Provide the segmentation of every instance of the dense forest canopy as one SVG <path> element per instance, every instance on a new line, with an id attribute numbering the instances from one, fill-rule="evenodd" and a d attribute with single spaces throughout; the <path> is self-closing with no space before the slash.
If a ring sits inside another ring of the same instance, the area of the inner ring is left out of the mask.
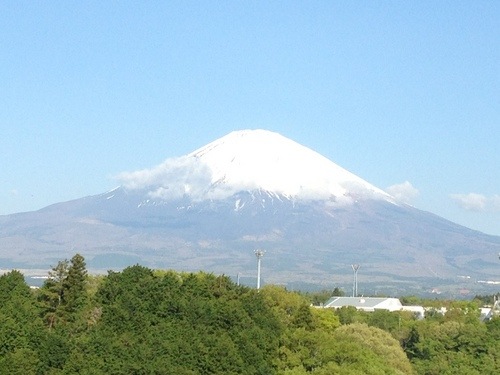
<path id="1" fill-rule="evenodd" d="M 258 290 L 235 284 L 230 278 L 201 272 L 193 273 L 153 270 L 137 265 L 103 276 L 91 276 L 87 274 L 84 258 L 77 253 L 71 260 L 59 262 L 50 272 L 47 280 L 39 290 L 30 289 L 21 273 L 15 270 L 0 276 L 0 374 L 262 374 L 298 375 L 303 374 L 491 374 L 500 372 L 500 317 L 484 322 L 480 321 L 475 302 L 450 303 L 446 315 L 432 314 L 418 321 L 411 313 L 380 311 L 365 313 L 349 307 L 336 310 L 316 308 L 310 303 L 337 293 L 302 294 L 271 285 Z"/>

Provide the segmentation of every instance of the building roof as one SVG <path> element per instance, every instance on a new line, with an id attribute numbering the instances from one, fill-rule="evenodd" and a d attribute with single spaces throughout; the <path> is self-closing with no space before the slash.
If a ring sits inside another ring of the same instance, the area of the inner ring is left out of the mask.
<path id="1" fill-rule="evenodd" d="M 480 308 L 480 320 L 484 321 L 487 320 L 491 319 L 493 312 L 492 308 L 486 308 L 482 307 L 484 308 Z"/>
<path id="2" fill-rule="evenodd" d="M 402 306 L 401 302 L 396 298 L 365 297 L 331 297 L 324 305 L 325 308 L 340 308 L 346 306 L 352 306 L 358 309 L 368 311 L 373 311 L 377 309 L 383 309 L 391 311 L 401 310 Z"/>

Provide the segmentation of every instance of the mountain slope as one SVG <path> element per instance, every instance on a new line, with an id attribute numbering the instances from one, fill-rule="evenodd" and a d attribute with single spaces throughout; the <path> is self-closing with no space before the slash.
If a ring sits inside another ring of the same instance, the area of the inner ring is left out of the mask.
<path id="1" fill-rule="evenodd" d="M 152 169 L 122 174 L 123 186 L 103 194 L 55 204 L 38 211 L 0 217 L 0 260 L 5 268 L 44 268 L 78 252 L 83 253 L 92 269 L 117 268 L 138 262 L 154 268 L 171 268 L 179 270 L 202 270 L 233 275 L 255 276 L 255 248 L 267 250 L 263 263 L 263 275 L 268 282 L 291 284 L 299 282 L 322 284 L 342 283 L 349 286 L 351 278 L 350 264 L 361 263 L 360 280 L 365 276 L 370 283 L 365 286 L 377 290 L 394 282 L 415 287 L 443 284 L 471 288 L 471 280 L 500 280 L 497 255 L 500 251 L 500 237 L 490 236 L 463 227 L 432 214 L 395 201 L 391 196 L 312 151 L 274 133 L 263 131 L 243 131 L 230 134 L 181 158 L 171 159 Z"/>

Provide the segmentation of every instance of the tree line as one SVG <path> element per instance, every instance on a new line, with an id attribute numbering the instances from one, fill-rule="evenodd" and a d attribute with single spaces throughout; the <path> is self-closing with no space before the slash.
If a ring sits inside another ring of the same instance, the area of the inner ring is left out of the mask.
<path id="1" fill-rule="evenodd" d="M 49 273 L 48 278 L 41 288 L 34 290 L 27 285 L 22 274 L 15 270 L 0 276 L 0 373 L 11 374 L 225 374 L 297 375 L 314 373 L 318 375 L 335 374 L 491 374 L 500 371 L 500 318 L 481 323 L 473 302 L 451 305 L 446 315 L 432 314 L 423 320 L 417 320 L 411 313 L 379 311 L 367 313 L 349 307 L 336 310 L 315 308 L 310 302 L 318 300 L 319 296 L 289 291 L 282 287 L 269 285 L 259 290 L 235 284 L 228 276 L 200 272 L 194 273 L 154 270 L 138 265 L 129 267 L 120 272 L 109 271 L 105 276 L 88 276 L 84 258 L 77 253 L 72 259 L 59 262 Z"/>

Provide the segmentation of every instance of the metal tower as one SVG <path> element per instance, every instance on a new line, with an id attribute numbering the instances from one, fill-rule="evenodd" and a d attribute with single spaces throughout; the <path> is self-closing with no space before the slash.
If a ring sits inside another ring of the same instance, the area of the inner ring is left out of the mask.
<path id="1" fill-rule="evenodd" d="M 353 264 L 352 267 L 354 273 L 353 288 L 353 297 L 357 297 L 358 293 L 358 289 L 357 274 L 360 267 L 360 265 L 358 264 Z"/>
<path id="2" fill-rule="evenodd" d="M 258 291 L 260 288 L 260 284 L 261 266 L 261 258 L 264 256 L 265 252 L 264 250 L 255 250 L 254 252 L 257 258 L 257 287 Z"/>

